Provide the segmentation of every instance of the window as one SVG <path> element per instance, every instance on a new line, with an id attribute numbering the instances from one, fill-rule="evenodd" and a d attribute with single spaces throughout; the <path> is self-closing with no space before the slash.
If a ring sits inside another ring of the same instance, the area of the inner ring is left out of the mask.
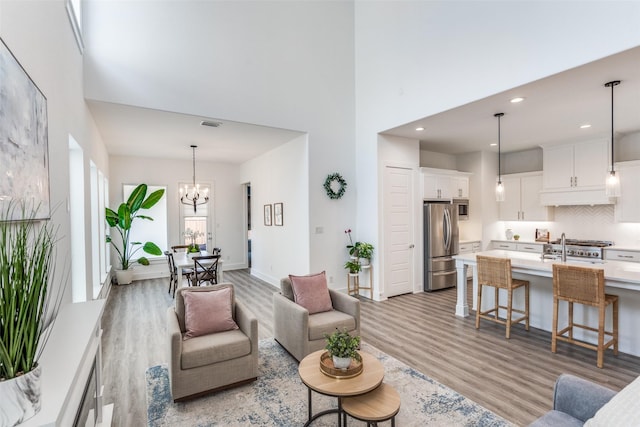
<path id="1" fill-rule="evenodd" d="M 206 184 L 200 184 L 201 191 L 208 191 L 209 197 L 209 202 L 201 205 L 197 205 L 195 211 L 193 205 L 187 205 L 180 203 L 180 221 L 181 227 L 180 231 L 184 244 L 189 244 L 194 243 L 198 245 L 203 249 L 206 249 L 209 242 L 213 245 L 212 232 L 210 225 L 213 222 L 210 215 L 213 211 L 214 195 L 210 186 Z M 194 241 L 192 241 L 192 236 L 195 236 Z"/>

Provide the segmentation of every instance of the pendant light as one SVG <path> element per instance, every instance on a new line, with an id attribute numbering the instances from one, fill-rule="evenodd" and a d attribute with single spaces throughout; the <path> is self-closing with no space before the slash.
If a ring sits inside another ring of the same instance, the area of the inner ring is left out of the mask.
<path id="1" fill-rule="evenodd" d="M 493 116 L 498 118 L 498 179 L 495 191 L 496 195 L 496 201 L 500 202 L 504 201 L 505 195 L 504 188 L 503 184 L 501 180 L 501 143 L 500 124 L 500 120 L 504 113 L 497 113 Z"/>
<path id="2" fill-rule="evenodd" d="M 195 150 L 197 147 L 197 145 L 191 145 L 193 152 L 193 179 L 191 192 L 185 183 L 184 190 L 181 188 L 179 189 L 180 195 L 180 200 L 182 204 L 189 205 L 193 205 L 194 213 L 198 212 L 197 211 L 197 206 L 207 203 L 209 199 L 208 192 L 208 188 L 205 188 L 202 200 L 201 198 L 200 189 L 200 185 L 196 184 L 195 173 Z"/>
<path id="3" fill-rule="evenodd" d="M 619 178 L 616 174 L 614 167 L 615 158 L 614 157 L 614 87 L 620 84 L 619 80 L 607 82 L 604 86 L 607 87 L 611 87 L 611 160 L 611 167 L 606 180 L 606 197 L 618 197 L 620 194 L 620 183 Z"/>

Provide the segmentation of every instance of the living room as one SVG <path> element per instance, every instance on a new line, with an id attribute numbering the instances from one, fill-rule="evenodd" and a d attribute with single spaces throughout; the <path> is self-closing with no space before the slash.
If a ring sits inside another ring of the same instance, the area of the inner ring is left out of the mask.
<path id="1" fill-rule="evenodd" d="M 72 196 L 72 187 L 82 186 L 85 216 L 83 239 L 85 300 L 108 293 L 108 280 L 95 292 L 94 260 L 90 249 L 100 242 L 92 232 L 90 171 L 92 163 L 109 180 L 110 206 L 121 202 L 121 184 L 144 182 L 167 185 L 167 194 L 177 199 L 177 183 L 191 180 L 190 141 L 175 141 L 186 153 L 179 160 L 113 155 L 89 104 L 103 102 L 293 130 L 303 136 L 273 151 L 235 166 L 211 160 L 198 162 L 198 178 L 216 184 L 216 202 L 222 207 L 215 222 L 220 224 L 219 244 L 228 255 L 227 266 L 245 267 L 246 260 L 241 223 L 242 185 L 248 181 L 260 195 L 255 201 L 258 213 L 266 202 L 285 201 L 285 226 L 274 235 L 275 227 L 255 236 L 253 274 L 274 285 L 289 273 L 302 274 L 325 270 L 334 281 L 329 287 L 344 288 L 344 229 L 353 228 L 358 239 L 372 242 L 381 251 L 384 246 L 380 224 L 382 205 L 379 174 L 381 164 L 406 164 L 418 151 L 417 142 L 406 149 L 379 139 L 378 132 L 640 45 L 640 35 L 631 31 L 640 13 L 636 4 L 620 2 L 618 10 L 603 2 L 524 2 L 517 5 L 489 2 L 450 3 L 446 2 L 403 3 L 393 2 L 83 2 L 84 50 L 79 49 L 64 1 L 0 1 L 0 37 L 48 100 L 50 193 L 53 223 L 59 226 L 61 236 L 71 236 L 75 227 L 65 208 Z M 348 183 L 347 193 L 338 203 L 327 198 L 321 186 L 327 174 L 339 171 Z M 69 135 L 82 150 L 82 182 L 70 178 Z M 59 242 L 58 263 L 64 266 L 74 251 L 70 237 Z M 170 217 L 167 234 L 170 243 L 181 238 L 175 212 Z M 384 282 L 382 267 L 374 264 L 374 285 Z M 70 285 L 65 292 L 64 304 L 77 301 Z M 145 163 L 145 168 L 128 167 L 138 159 Z M 180 73 L 166 64 L 184 64 Z M 170 167 L 183 172 L 169 175 Z"/>

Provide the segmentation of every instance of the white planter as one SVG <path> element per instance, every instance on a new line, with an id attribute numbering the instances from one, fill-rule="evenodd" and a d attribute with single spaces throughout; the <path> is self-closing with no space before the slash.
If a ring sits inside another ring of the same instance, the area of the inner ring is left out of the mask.
<path id="1" fill-rule="evenodd" d="M 115 270 L 117 283 L 120 285 L 127 285 L 131 283 L 133 279 L 133 269 L 129 268 L 131 269 L 123 270 Z"/>
<path id="2" fill-rule="evenodd" d="M 333 363 L 335 368 L 338 369 L 347 369 L 350 365 L 351 361 L 351 357 L 340 357 L 332 356 Z"/>
<path id="3" fill-rule="evenodd" d="M 354 277 L 358 277 L 359 275 L 359 273 L 348 273 L 349 276 Z"/>
<path id="4" fill-rule="evenodd" d="M 370 259 L 368 258 L 360 258 L 359 261 L 361 266 L 368 266 L 370 263 Z"/>
<path id="5" fill-rule="evenodd" d="M 41 408 L 41 368 L 38 366 L 28 373 L 12 379 L 0 382 L 0 415 L 0 427 L 11 427 L 22 423 L 37 414 Z"/>

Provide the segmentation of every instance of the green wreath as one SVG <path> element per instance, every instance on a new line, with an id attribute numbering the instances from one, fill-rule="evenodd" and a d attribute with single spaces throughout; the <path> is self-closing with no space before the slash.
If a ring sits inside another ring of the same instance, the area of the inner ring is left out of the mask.
<path id="1" fill-rule="evenodd" d="M 330 199 L 340 199 L 344 195 L 347 185 L 347 183 L 338 172 L 333 174 L 328 175 L 324 183 L 324 188 L 327 194 Z M 338 187 L 337 190 L 333 188 Z"/>

